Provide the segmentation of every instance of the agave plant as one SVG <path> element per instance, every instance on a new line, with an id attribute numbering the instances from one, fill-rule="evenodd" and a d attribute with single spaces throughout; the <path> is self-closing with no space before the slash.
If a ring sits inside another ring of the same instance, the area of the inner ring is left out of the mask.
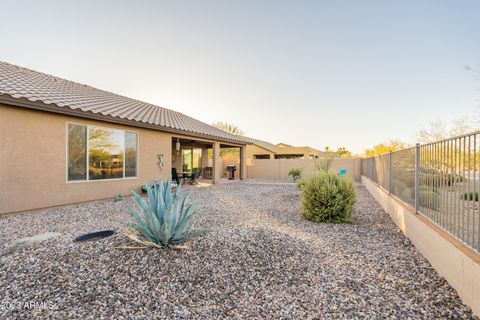
<path id="1" fill-rule="evenodd" d="M 129 234 L 128 236 L 133 240 L 140 243 L 145 246 L 152 246 L 158 248 L 162 246 L 166 247 L 176 245 L 200 234 L 205 232 L 205 230 L 194 230 L 195 208 L 192 203 L 186 204 L 190 194 L 190 191 L 183 195 L 181 185 L 177 186 L 175 192 L 171 191 L 172 185 L 171 176 L 164 185 L 162 178 L 158 183 L 155 178 L 152 185 L 145 184 L 148 196 L 148 202 L 138 194 L 133 191 L 134 200 L 139 208 L 127 208 L 135 222 L 126 222 L 126 224 L 135 230 L 137 234 Z"/>

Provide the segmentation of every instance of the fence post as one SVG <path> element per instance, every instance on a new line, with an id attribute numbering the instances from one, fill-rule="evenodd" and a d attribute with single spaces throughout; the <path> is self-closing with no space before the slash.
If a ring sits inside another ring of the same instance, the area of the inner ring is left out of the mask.
<path id="1" fill-rule="evenodd" d="M 390 149 L 389 156 L 389 161 L 388 166 L 389 164 L 388 173 L 388 187 L 389 195 L 391 195 L 392 185 L 392 152 Z"/>
<path id="2" fill-rule="evenodd" d="M 415 149 L 415 198 L 415 212 L 418 213 L 419 209 L 419 184 L 420 164 L 420 145 L 421 144 L 417 143 Z"/>
<path id="3" fill-rule="evenodd" d="M 374 159 L 376 158 L 372 157 L 371 158 L 371 180 L 374 181 L 375 181 L 373 176 L 374 168 Z"/>

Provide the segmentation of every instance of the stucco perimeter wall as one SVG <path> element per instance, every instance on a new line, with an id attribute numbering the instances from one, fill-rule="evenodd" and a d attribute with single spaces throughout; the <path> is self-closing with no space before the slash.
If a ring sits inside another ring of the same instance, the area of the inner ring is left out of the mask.
<path id="1" fill-rule="evenodd" d="M 139 186 L 145 181 L 149 181 L 154 177 L 168 177 L 171 170 L 171 135 L 163 132 L 102 122 L 7 106 L 0 104 L 0 214 L 74 203 L 113 197 L 118 194 L 127 195 L 131 194 L 131 190 L 139 190 Z M 83 124 L 135 131 L 139 133 L 139 149 L 138 178 L 68 183 L 66 181 L 66 128 L 67 122 L 74 122 Z M 157 164 L 157 156 L 160 152 L 164 154 L 164 166 L 161 170 Z"/>
<path id="2" fill-rule="evenodd" d="M 292 179 L 287 175 L 291 168 L 298 168 L 302 169 L 302 177 L 305 177 L 313 173 L 316 169 L 316 165 L 318 165 L 319 161 L 318 159 L 269 159 L 271 160 L 263 159 L 254 159 L 247 162 L 247 178 L 252 179 Z M 346 158 L 335 158 L 331 167 L 330 171 L 337 172 L 341 169 L 347 170 L 347 175 L 360 182 L 361 170 L 361 159 L 354 158 L 350 159 Z"/>
<path id="3" fill-rule="evenodd" d="M 274 158 L 274 154 L 273 152 L 253 144 L 249 145 L 247 145 L 246 150 L 246 158 L 249 159 L 253 159 L 254 157 L 254 155 L 270 155 L 270 159 L 272 159 Z"/>
<path id="4" fill-rule="evenodd" d="M 234 165 L 236 166 L 236 170 L 234 174 L 235 175 L 235 179 L 240 179 L 240 160 L 237 158 L 232 158 L 224 158 L 220 160 L 221 165 L 220 165 L 222 169 L 221 173 L 221 177 L 225 178 L 226 176 L 227 178 L 227 173 L 226 169 L 228 165 Z"/>
<path id="5" fill-rule="evenodd" d="M 480 256 L 464 246 L 464 245 L 436 226 L 427 219 L 421 215 L 415 214 L 414 210 L 403 204 L 378 187 L 378 185 L 362 175 L 362 182 L 368 190 L 389 215 L 396 224 L 405 234 L 422 254 L 431 264 L 448 282 L 458 293 L 463 302 L 470 307 L 477 316 L 480 315 Z"/>

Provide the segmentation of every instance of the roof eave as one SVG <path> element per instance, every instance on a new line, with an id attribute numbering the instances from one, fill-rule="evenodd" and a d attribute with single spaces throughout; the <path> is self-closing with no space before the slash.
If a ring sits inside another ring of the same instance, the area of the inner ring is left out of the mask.
<path id="1" fill-rule="evenodd" d="M 201 134 L 194 132 L 183 130 L 137 121 L 119 118 L 101 114 L 73 109 L 66 106 L 62 107 L 55 104 L 47 104 L 40 101 L 31 101 L 25 98 L 15 98 L 7 94 L 0 94 L 0 103 L 7 105 L 26 108 L 36 110 L 44 111 L 52 113 L 74 116 L 89 119 L 107 122 L 125 125 L 150 129 L 165 132 L 180 134 L 188 136 L 206 139 L 219 142 L 226 142 L 244 146 L 251 143 L 248 142 L 234 139 L 227 139 L 205 134 Z"/>

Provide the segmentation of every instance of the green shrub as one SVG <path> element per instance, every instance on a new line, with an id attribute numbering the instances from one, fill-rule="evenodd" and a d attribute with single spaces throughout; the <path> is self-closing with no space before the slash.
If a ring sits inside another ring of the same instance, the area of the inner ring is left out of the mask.
<path id="1" fill-rule="evenodd" d="M 346 177 L 341 177 L 333 173 L 322 172 L 318 172 L 313 174 L 305 180 L 302 189 L 303 193 L 302 198 L 302 214 L 308 220 L 316 222 L 349 222 L 356 199 L 356 194 L 354 185 L 351 179 Z"/>
<path id="2" fill-rule="evenodd" d="M 400 180 L 393 179 L 392 184 L 392 193 L 401 199 L 405 201 L 409 200 L 414 199 L 414 195 L 411 194 L 413 189 L 407 186 L 407 184 Z"/>
<path id="3" fill-rule="evenodd" d="M 165 185 L 161 179 L 159 183 L 154 179 L 153 187 L 145 183 L 145 187 L 148 195 L 148 201 L 145 201 L 141 196 L 134 192 L 133 193 L 138 210 L 129 207 L 129 212 L 136 222 L 126 222 L 137 234 L 128 235 L 131 239 L 144 245 L 156 247 L 174 245 L 185 241 L 206 231 L 200 230 L 194 231 L 193 226 L 196 212 L 193 204 L 186 204 L 190 193 L 182 194 L 181 186 L 176 187 L 175 193 L 171 193 L 171 178 L 169 178 Z"/>
<path id="4" fill-rule="evenodd" d="M 459 182 L 463 182 L 464 181 L 464 177 L 460 175 L 446 174 L 445 180 L 446 180 L 448 186 L 452 186 L 455 183 Z"/>
<path id="5" fill-rule="evenodd" d="M 427 168 L 421 167 L 419 171 L 420 173 L 431 174 L 437 174 L 438 172 L 438 170 L 436 169 Z"/>
<path id="6" fill-rule="evenodd" d="M 428 194 L 429 193 L 434 193 L 438 195 L 440 195 L 440 193 L 436 187 L 429 186 L 425 185 L 420 185 L 419 187 L 419 191 L 421 195 L 423 191 L 424 193 Z M 415 188 L 411 189 L 411 197 L 414 198 L 415 198 Z"/>
<path id="7" fill-rule="evenodd" d="M 431 185 L 438 187 L 446 185 L 447 186 L 452 186 L 456 183 L 459 183 L 464 181 L 464 180 L 463 176 L 456 174 L 444 173 L 434 174 L 427 173 L 423 174 L 420 174 L 420 184 Z"/>
<path id="8" fill-rule="evenodd" d="M 474 192 L 468 192 L 470 193 L 465 192 L 462 196 L 461 194 L 461 199 L 466 199 L 470 201 L 474 200 L 473 199 L 478 202 L 479 194 L 478 192 L 472 193 Z"/>
<path id="9" fill-rule="evenodd" d="M 333 164 L 334 160 L 333 156 L 331 155 L 328 156 L 324 158 L 321 158 L 317 160 L 316 161 L 315 167 L 317 171 L 326 172 L 328 172 Z"/>
<path id="10" fill-rule="evenodd" d="M 401 181 L 411 188 L 415 185 L 415 173 L 414 171 L 401 168 L 395 168 L 393 172 L 393 178 L 396 180 Z"/>
<path id="11" fill-rule="evenodd" d="M 420 206 L 426 207 L 435 210 L 439 210 L 441 207 L 441 196 L 437 189 L 435 188 L 430 187 L 426 186 L 419 186 L 419 200 Z"/>
<path id="12" fill-rule="evenodd" d="M 419 187 L 419 191 L 429 191 L 435 193 L 440 194 L 440 193 L 437 187 L 424 185 L 420 185 Z"/>
<path id="13" fill-rule="evenodd" d="M 303 180 L 299 181 L 297 184 L 297 188 L 301 190 L 301 188 L 302 190 L 305 184 L 305 181 Z"/>
<path id="14" fill-rule="evenodd" d="M 399 193 L 408 188 L 407 184 L 401 180 L 393 179 L 392 182 L 392 189 L 393 193 Z"/>
<path id="15" fill-rule="evenodd" d="M 294 181 L 298 180 L 301 177 L 302 169 L 298 168 L 292 168 L 288 173 L 288 175 L 292 177 Z"/>

